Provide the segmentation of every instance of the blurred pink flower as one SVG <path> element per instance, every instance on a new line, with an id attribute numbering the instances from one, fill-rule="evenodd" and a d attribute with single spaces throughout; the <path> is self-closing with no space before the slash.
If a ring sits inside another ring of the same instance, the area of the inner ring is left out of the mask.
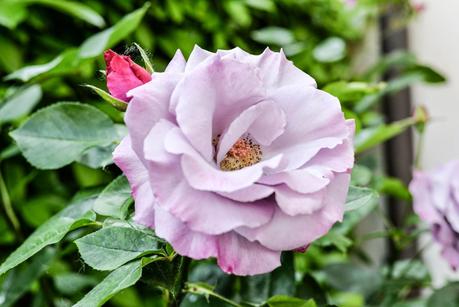
<path id="1" fill-rule="evenodd" d="M 442 245 L 442 254 L 449 263 L 453 269 L 459 268 L 459 169 L 459 161 L 454 161 L 429 172 L 416 171 L 413 179 L 410 185 L 410 190 L 413 195 L 414 205 L 414 210 L 420 217 L 423 220 L 431 226 L 433 237 Z"/>
<path id="2" fill-rule="evenodd" d="M 104 51 L 104 57 L 107 68 L 106 74 L 107 80 L 107 86 L 111 95 L 120 100 L 127 102 L 129 101 L 126 95 L 128 91 L 150 81 L 151 77 L 150 73 L 140 66 L 133 62 L 129 56 L 120 55 L 111 50 Z"/>
<path id="3" fill-rule="evenodd" d="M 426 8 L 426 4 L 421 2 L 414 2 L 414 0 L 411 4 L 411 5 L 413 9 L 416 13 L 420 13 L 424 11 L 425 11 Z"/>
<path id="4" fill-rule="evenodd" d="M 301 249 L 328 232 L 332 225 L 343 218 L 344 205 L 354 160 L 353 144 L 354 122 L 345 120 L 338 99 L 316 88 L 315 81 L 288 61 L 282 52 L 278 53 L 266 49 L 261 55 L 251 55 L 238 48 L 214 53 L 195 47 L 188 60 L 178 51 L 163 73 L 155 73 L 153 80 L 128 92 L 132 99 L 128 106 L 125 118 L 129 133 L 114 152 L 114 160 L 128 178 L 135 200 L 135 221 L 156 229 L 157 235 L 168 241 L 178 253 L 196 259 L 215 257 L 224 272 L 240 275 L 251 275 L 269 272 L 280 265 L 281 251 Z"/>
<path id="5" fill-rule="evenodd" d="M 357 0 L 345 0 L 346 5 L 350 7 L 354 7 L 357 3 Z"/>

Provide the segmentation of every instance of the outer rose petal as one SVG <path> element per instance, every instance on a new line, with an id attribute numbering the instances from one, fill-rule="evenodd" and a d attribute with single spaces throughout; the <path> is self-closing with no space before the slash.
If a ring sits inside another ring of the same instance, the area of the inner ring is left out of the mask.
<path id="1" fill-rule="evenodd" d="M 324 92 L 311 87 L 285 86 L 272 93 L 269 98 L 280 104 L 287 117 L 287 125 L 284 133 L 274 141 L 271 145 L 264 148 L 264 156 L 268 158 L 281 152 L 284 154 L 285 165 L 284 169 L 289 170 L 296 169 L 302 166 L 319 152 L 322 148 L 333 148 L 342 143 L 353 135 L 353 131 L 346 125 L 339 101 L 334 97 Z"/>
<path id="2" fill-rule="evenodd" d="M 196 259 L 203 259 L 211 257 L 217 257 L 218 250 L 217 249 L 217 237 L 194 231 L 188 228 L 185 224 L 162 208 L 158 206 L 156 208 L 155 224 L 158 225 L 156 229 L 156 234 L 160 237 L 168 241 L 179 254 Z"/>
<path id="3" fill-rule="evenodd" d="M 195 45 L 191 53 L 190 54 L 188 61 L 186 65 L 185 71 L 188 72 L 192 71 L 194 69 L 200 64 L 206 60 L 213 55 L 215 54 L 213 53 L 203 49 L 197 45 Z"/>
<path id="4" fill-rule="evenodd" d="M 240 227 L 237 231 L 251 241 L 257 241 L 267 248 L 274 250 L 291 250 L 299 248 L 309 244 L 313 241 L 327 233 L 334 223 L 341 220 L 344 212 L 344 205 L 350 179 L 350 174 L 337 174 L 332 182 L 328 185 L 324 201 L 324 205 L 322 209 L 311 214 L 292 216 L 285 214 L 279 209 L 276 210 L 272 219 L 269 223 L 257 228 Z"/>
<path id="5" fill-rule="evenodd" d="M 181 51 L 177 50 L 172 60 L 170 61 L 165 70 L 166 73 L 183 73 L 185 69 L 186 63 L 186 61 Z"/>
<path id="6" fill-rule="evenodd" d="M 296 192 L 284 185 L 279 186 L 275 187 L 276 195 L 276 201 L 281 210 L 285 213 L 292 216 L 300 215 L 305 214 L 311 214 L 316 211 L 320 209 L 324 206 L 324 200 L 326 189 L 313 193 L 304 194 Z"/>
<path id="7" fill-rule="evenodd" d="M 288 85 L 297 85 L 300 87 L 316 87 L 316 81 L 310 76 L 296 67 L 292 62 L 287 59 L 283 51 L 277 52 L 273 52 L 267 47 L 261 55 L 252 55 L 244 51 L 238 47 L 230 50 L 218 50 L 216 54 L 220 54 L 226 57 L 230 57 L 257 67 L 260 69 L 260 75 L 265 85 L 269 89 L 274 89 Z"/>
<path id="8" fill-rule="evenodd" d="M 280 252 L 267 249 L 258 243 L 256 242 L 251 242 L 233 232 L 230 232 L 219 236 L 218 243 L 218 264 L 224 272 L 240 275 L 254 275 L 269 272 L 280 266 Z"/>
<path id="9" fill-rule="evenodd" d="M 154 204 L 155 202 L 152 190 L 151 190 L 148 179 L 148 173 L 146 168 L 131 148 L 130 136 L 126 136 L 114 151 L 113 156 L 114 161 L 127 177 L 131 187 L 133 197 L 135 200 L 135 215 L 134 219 L 139 223 L 149 227 L 154 228 Z"/>
<path id="10" fill-rule="evenodd" d="M 145 138 L 153 126 L 161 119 L 165 119 L 175 123 L 175 119 L 169 113 L 168 109 L 170 96 L 180 78 L 180 74 L 168 73 L 156 73 L 154 80 L 129 92 L 129 94 L 133 97 L 128 106 L 125 116 L 125 121 L 129 131 L 130 136 L 132 140 L 132 146 L 134 150 L 143 162 L 143 146 Z"/>
<path id="11" fill-rule="evenodd" d="M 219 192 L 218 194 L 230 199 L 241 202 L 252 202 L 261 199 L 266 198 L 274 192 L 274 188 L 264 185 L 258 184 L 254 184 L 246 188 L 232 192 Z"/>
<path id="12" fill-rule="evenodd" d="M 107 67 L 107 86 L 110 92 L 114 97 L 127 102 L 129 100 L 126 93 L 130 90 L 150 81 L 152 76 L 144 69 L 132 61 L 129 56 L 123 56 L 116 53 L 111 50 L 107 50 L 104 55 Z"/>

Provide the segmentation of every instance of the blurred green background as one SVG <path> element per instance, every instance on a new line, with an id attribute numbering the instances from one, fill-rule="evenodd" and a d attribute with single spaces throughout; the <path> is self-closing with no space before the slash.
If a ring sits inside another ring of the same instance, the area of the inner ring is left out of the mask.
<path id="1" fill-rule="evenodd" d="M 32 167 L 23 157 L 8 133 L 19 126 L 33 111 L 60 101 L 78 101 L 93 105 L 108 114 L 115 123 L 122 123 L 122 115 L 83 85 L 88 83 L 105 89 L 103 51 L 109 48 L 132 57 L 141 65 L 141 56 L 132 42 L 136 42 L 146 50 L 156 71 L 162 71 L 177 49 L 188 55 L 196 43 L 207 50 L 226 49 L 237 46 L 252 53 L 260 53 L 268 46 L 275 50 L 283 49 L 290 60 L 317 80 L 320 87 L 339 97 L 347 117 L 356 119 L 358 132 L 356 146 L 359 153 L 370 149 L 422 120 L 414 117 L 405 122 L 385 123 L 384 115 L 378 111 L 377 104 L 384 95 L 394 93 L 420 81 L 435 83 L 444 81 L 443 77 L 429 67 L 419 64 L 413 55 L 403 52 L 385 55 L 371 63 L 358 63 L 355 55 L 362 51 L 362 41 L 368 29 L 377 27 L 378 18 L 390 7 L 396 6 L 400 18 L 393 28 L 402 27 L 416 14 L 409 2 L 400 0 L 362 0 L 356 4 L 342 0 L 170 0 L 157 1 L 99 0 L 67 1 L 49 0 L 0 0 L 0 162 L 0 190 L 2 198 L 2 213 L 0 217 L 0 260 L 5 259 L 38 227 L 68 204 L 72 196 L 81 189 L 97 189 L 108 184 L 121 172 L 110 163 L 111 147 L 87 154 L 75 162 L 58 170 L 40 170 Z M 314 298 L 319 305 L 360 306 L 367 304 L 391 306 L 399 299 L 408 297 L 407 293 L 428 282 L 428 273 L 422 270 L 408 274 L 396 275 L 407 266 L 401 262 L 389 275 L 387 268 L 375 269 L 357 267 L 347 262 L 356 255 L 372 264 L 358 244 L 352 245 L 353 230 L 360 220 L 377 207 L 376 203 L 357 214 L 330 237 L 311 247 L 309 253 L 295 256 L 296 270 L 288 266 L 275 274 L 245 279 L 223 275 L 211 261 L 194 264 L 189 280 L 217 284 L 216 291 L 234 299 L 261 302 L 271 295 L 290 291 L 302 298 Z M 72 232 L 56 246 L 43 252 L 0 278 L 0 306 L 70 306 L 77 301 L 106 275 L 84 266 L 72 241 L 89 232 L 90 228 Z M 353 183 L 358 186 L 370 186 L 380 192 L 407 200 L 410 196 L 404 185 L 395 178 L 372 176 L 372 171 L 380 168 L 374 155 L 362 156 Z M 148 280 L 121 292 L 107 303 L 112 306 L 161 306 L 166 300 L 163 292 L 152 290 Z M 393 235 L 401 250 L 414 236 L 391 228 L 388 237 Z M 384 73 L 395 65 L 401 73 L 397 79 L 380 82 Z M 206 300 L 190 295 L 183 306 L 207 305 Z M 395 286 L 404 277 L 404 289 Z M 345 265 L 328 266 L 337 262 Z"/>

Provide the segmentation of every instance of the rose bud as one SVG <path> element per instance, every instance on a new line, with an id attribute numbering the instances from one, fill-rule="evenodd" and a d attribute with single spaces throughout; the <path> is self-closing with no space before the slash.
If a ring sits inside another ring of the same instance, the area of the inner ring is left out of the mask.
<path id="1" fill-rule="evenodd" d="M 106 64 L 107 87 L 111 95 L 120 100 L 127 102 L 131 99 L 125 94 L 130 90 L 151 81 L 151 76 L 149 72 L 137 64 L 128 56 L 120 55 L 111 50 L 104 51 L 104 57 Z"/>

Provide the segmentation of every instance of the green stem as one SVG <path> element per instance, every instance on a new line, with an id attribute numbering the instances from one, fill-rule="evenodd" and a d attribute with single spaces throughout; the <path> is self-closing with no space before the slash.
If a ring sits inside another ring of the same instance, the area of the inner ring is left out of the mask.
<path id="1" fill-rule="evenodd" d="M 184 292 L 187 292 L 195 294 L 214 297 L 232 306 L 241 307 L 241 305 L 216 293 L 211 290 L 197 284 L 191 283 L 187 283 L 184 289 Z"/>
<path id="2" fill-rule="evenodd" d="M 16 233 L 20 235 L 20 224 L 17 218 L 13 209 L 10 197 L 4 180 L 0 168 L 0 191 L 1 197 L 4 207 L 4 209 L 8 218 Z"/>
<path id="3" fill-rule="evenodd" d="M 418 143 L 416 147 L 415 159 L 414 164 L 415 168 L 419 170 L 421 169 L 421 162 L 422 152 L 424 141 L 424 132 L 420 132 L 419 134 L 419 138 Z"/>
<path id="4" fill-rule="evenodd" d="M 177 277 L 176 284 L 176 290 L 177 288 L 175 300 L 178 307 L 179 306 L 183 299 L 185 295 L 184 289 L 188 278 L 188 273 L 191 261 L 191 259 L 187 257 L 183 256 L 181 256 L 179 267 L 179 273 Z"/>

